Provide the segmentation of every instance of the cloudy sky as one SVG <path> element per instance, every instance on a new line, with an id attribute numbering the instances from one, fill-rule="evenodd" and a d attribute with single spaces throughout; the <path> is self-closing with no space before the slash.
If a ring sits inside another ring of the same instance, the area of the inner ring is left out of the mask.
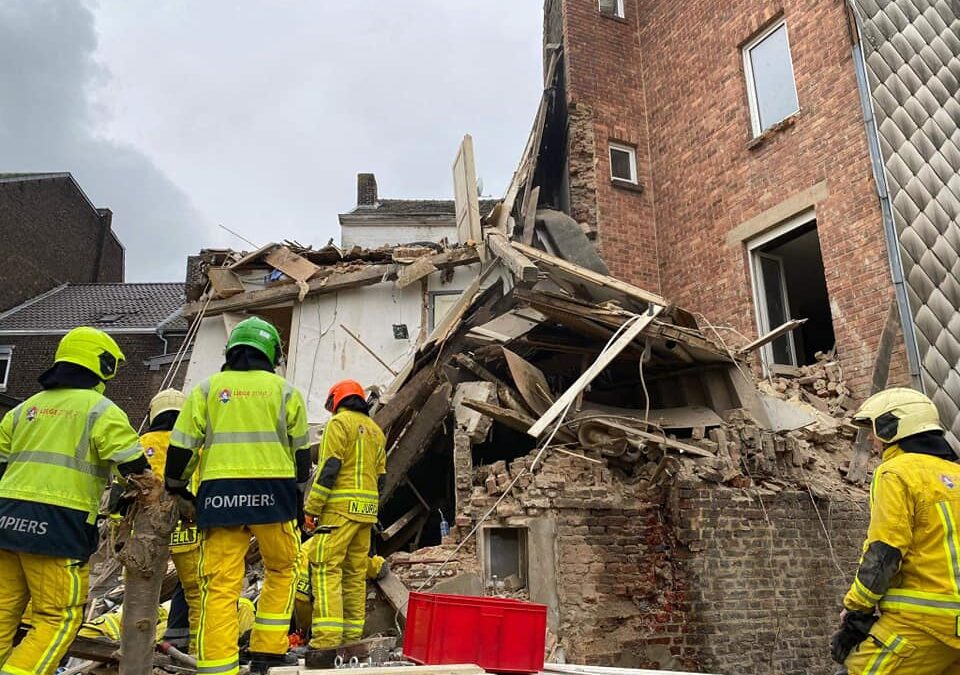
<path id="1" fill-rule="evenodd" d="M 287 238 L 320 245 L 339 235 L 336 214 L 354 207 L 356 172 L 375 171 L 382 197 L 451 197 L 450 166 L 463 133 L 472 133 L 485 194 L 501 195 L 519 158 L 539 99 L 541 0 L 182 0 L 0 0 L 0 171 L 72 171 L 95 204 L 114 210 L 114 227 L 127 248 L 127 277 L 129 281 L 181 280 L 187 254 L 206 246 L 247 246 L 216 226 L 222 223 L 258 243 Z"/>

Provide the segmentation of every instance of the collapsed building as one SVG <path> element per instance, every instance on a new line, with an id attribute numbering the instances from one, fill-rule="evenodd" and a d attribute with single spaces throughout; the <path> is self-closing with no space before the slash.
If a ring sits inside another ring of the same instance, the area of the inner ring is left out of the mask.
<path id="1" fill-rule="evenodd" d="M 392 632 L 403 616 L 409 590 L 519 597 L 548 606 L 548 659 L 607 665 L 730 672 L 828 672 L 827 644 L 844 587 L 851 580 L 867 515 L 864 489 L 843 480 L 854 454 L 855 430 L 847 419 L 853 405 L 837 362 L 822 353 L 817 364 L 756 382 L 751 362 L 757 350 L 797 324 L 790 323 L 749 344 L 653 293 L 504 236 L 494 225 L 503 205 L 487 216 L 482 241 L 444 248 L 320 249 L 274 244 L 249 255 L 206 250 L 187 308 L 197 334 L 187 378 L 218 367 L 229 324 L 247 314 L 292 317 L 280 325 L 287 347 L 287 376 L 309 393 L 323 392 L 334 376 L 350 375 L 324 349 L 298 346 L 299 319 L 314 300 L 336 293 L 341 307 L 371 307 L 362 298 L 394 289 L 413 277 L 443 277 L 446 268 L 474 265 L 480 272 L 431 331 L 418 330 L 413 351 L 378 394 L 373 416 L 388 434 L 388 468 L 376 545 L 394 570 L 370 604 L 369 635 Z M 378 327 L 366 324 L 353 335 L 353 349 L 380 363 Z M 589 242 L 567 229 L 561 239 L 590 264 Z M 317 437 L 323 422 L 310 406 Z M 317 330 L 335 325 L 330 317 Z"/>

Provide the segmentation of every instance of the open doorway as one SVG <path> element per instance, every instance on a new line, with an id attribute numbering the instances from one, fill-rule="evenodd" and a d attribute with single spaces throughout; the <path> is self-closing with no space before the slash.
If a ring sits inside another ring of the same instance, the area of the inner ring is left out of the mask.
<path id="1" fill-rule="evenodd" d="M 749 244 L 754 296 L 760 335 L 790 320 L 806 318 L 807 322 L 799 328 L 774 340 L 763 348 L 763 360 L 766 365 L 774 364 L 796 366 L 814 363 L 816 352 L 827 352 L 833 348 L 835 340 L 830 304 L 815 217 L 810 211 L 785 223 L 773 231 Z"/>

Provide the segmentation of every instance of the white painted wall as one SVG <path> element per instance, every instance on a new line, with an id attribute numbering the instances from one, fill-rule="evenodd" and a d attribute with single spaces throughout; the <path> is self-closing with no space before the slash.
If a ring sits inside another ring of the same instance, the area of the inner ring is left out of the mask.
<path id="1" fill-rule="evenodd" d="M 349 248 L 356 246 L 367 248 L 402 245 L 407 243 L 428 241 L 438 243 L 445 238 L 452 244 L 456 244 L 458 240 L 455 222 L 452 217 L 448 221 L 411 223 L 407 221 L 394 223 L 386 222 L 341 225 L 341 248 Z"/>

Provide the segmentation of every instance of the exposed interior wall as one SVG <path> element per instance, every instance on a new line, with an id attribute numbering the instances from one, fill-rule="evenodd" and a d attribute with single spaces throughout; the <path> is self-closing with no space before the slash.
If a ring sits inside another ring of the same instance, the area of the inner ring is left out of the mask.
<path id="1" fill-rule="evenodd" d="M 430 219 L 426 218 L 421 221 L 406 220 L 393 222 L 383 222 L 345 223 L 341 225 L 341 247 L 347 249 L 356 246 L 363 248 L 376 248 L 416 242 L 439 242 L 444 239 L 455 244 L 458 239 L 456 227 L 451 216 L 440 219 Z"/>

